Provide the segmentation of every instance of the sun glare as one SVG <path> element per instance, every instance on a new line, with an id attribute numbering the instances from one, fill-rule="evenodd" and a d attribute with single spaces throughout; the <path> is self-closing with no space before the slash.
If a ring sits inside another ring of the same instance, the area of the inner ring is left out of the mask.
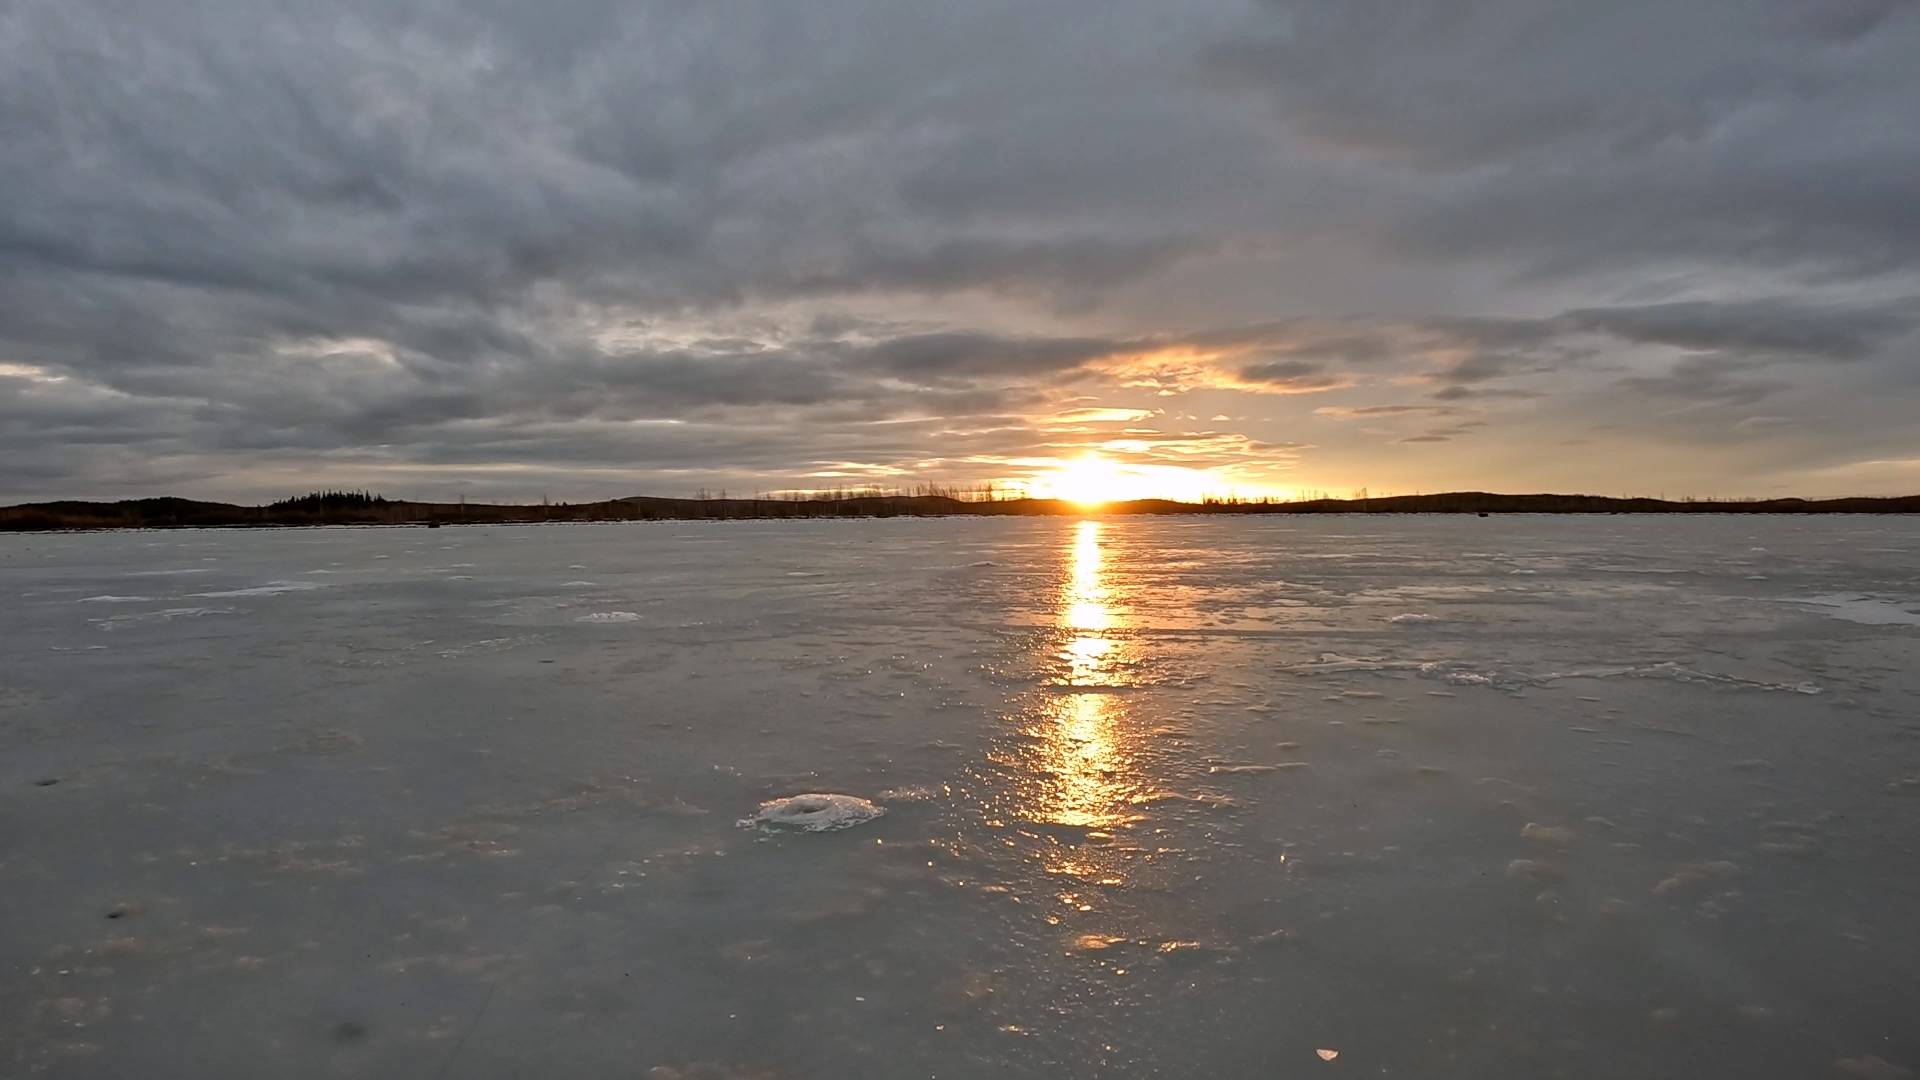
<path id="1" fill-rule="evenodd" d="M 1094 506 L 1138 496 L 1130 491 L 1129 479 L 1115 463 L 1091 453 L 1082 458 L 1064 463 L 1042 482 L 1052 496 L 1084 506 Z"/>

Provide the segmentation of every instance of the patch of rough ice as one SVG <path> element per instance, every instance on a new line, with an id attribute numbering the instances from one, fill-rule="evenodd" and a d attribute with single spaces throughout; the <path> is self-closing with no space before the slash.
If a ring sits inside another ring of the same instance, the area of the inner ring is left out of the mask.
<path id="1" fill-rule="evenodd" d="M 1920 626 L 1920 608 L 1908 602 L 1898 602 L 1874 596 L 1842 593 L 1793 598 L 1786 598 L 1783 602 L 1816 608 L 1830 617 L 1867 625 L 1897 625 Z"/>
<path id="2" fill-rule="evenodd" d="M 529 637 L 507 637 L 480 640 L 439 650 L 438 655 L 444 658 L 454 658 L 475 653 L 499 651 L 536 639 Z"/>
<path id="3" fill-rule="evenodd" d="M 148 602 L 153 598 L 140 596 L 127 596 L 105 594 L 83 598 L 75 602 L 84 603 L 119 603 Z"/>
<path id="4" fill-rule="evenodd" d="M 608 611 L 588 614 L 579 617 L 576 621 L 588 623 L 627 623 L 640 621 L 642 617 L 640 613 L 629 611 Z"/>
<path id="5" fill-rule="evenodd" d="M 1321 654 L 1318 660 L 1310 663 L 1293 665 L 1287 670 L 1297 674 L 1329 674 L 1350 672 L 1412 670 L 1422 668 L 1423 662 L 1415 660 L 1399 660 L 1383 657 L 1352 657 L 1330 652 Z"/>
<path id="6" fill-rule="evenodd" d="M 1428 662 L 1420 665 L 1417 672 L 1424 677 L 1438 679 L 1452 685 L 1465 686 L 1500 686 L 1533 681 L 1522 677 L 1517 678 L 1504 676 L 1494 673 L 1473 671 L 1451 662 Z"/>
<path id="7" fill-rule="evenodd" d="M 148 622 L 166 622 L 181 618 L 233 613 L 233 608 L 189 607 L 166 609 L 133 614 L 117 615 L 96 621 L 102 629 L 111 631 L 127 626 Z"/>
<path id="8" fill-rule="evenodd" d="M 1813 682 L 1784 683 L 1758 680 L 1695 670 L 1670 661 L 1643 665 L 1590 668 L 1540 673 L 1479 670 L 1457 661 L 1400 660 L 1382 657 L 1350 657 L 1325 652 L 1317 662 L 1293 666 L 1287 670 L 1300 675 L 1364 672 L 1415 671 L 1419 676 L 1457 686 L 1478 686 L 1510 691 L 1545 685 L 1567 679 L 1592 678 L 1650 678 L 1815 695 L 1823 691 Z"/>
<path id="9" fill-rule="evenodd" d="M 1632 666 L 1582 669 L 1527 676 L 1512 676 L 1511 681 L 1526 685 L 1542 685 L 1566 679 L 1640 678 L 1669 680 L 1678 682 L 1697 683 L 1813 695 L 1822 693 L 1822 687 L 1808 681 L 1785 683 L 1743 678 L 1688 668 L 1671 661 Z"/>
<path id="10" fill-rule="evenodd" d="M 1553 679 L 1568 677 L 1605 677 L 1609 675 L 1642 678 L 1665 678 L 1683 682 L 1696 682 L 1814 695 L 1822 694 L 1822 688 L 1813 682 L 1780 683 L 1749 679 L 1689 669 L 1672 662 L 1664 662 L 1655 664 L 1598 673 L 1577 672 L 1547 677 Z"/>
<path id="11" fill-rule="evenodd" d="M 736 822 L 741 827 L 781 828 L 809 832 L 837 831 L 866 823 L 884 815 L 886 809 L 856 796 L 833 793 L 806 793 L 761 803 L 756 814 Z"/>
<path id="12" fill-rule="evenodd" d="M 209 573 L 213 571 L 208 568 L 188 568 L 186 569 L 170 569 L 133 572 L 130 576 L 168 576 L 198 574 Z"/>
<path id="13" fill-rule="evenodd" d="M 1420 625 L 1436 623 L 1442 621 L 1440 617 L 1431 614 L 1419 613 L 1405 613 L 1391 616 L 1387 621 L 1392 624 L 1403 625 Z"/>
<path id="14" fill-rule="evenodd" d="M 904 801 L 927 801 L 935 798 L 938 793 L 933 788 L 926 786 L 911 786 L 887 789 L 878 794 L 881 799 L 891 802 Z"/>
<path id="15" fill-rule="evenodd" d="M 294 592 L 300 592 L 316 590 L 325 587 L 322 583 L 285 581 L 277 581 L 258 586 L 227 590 L 221 590 L 189 594 L 196 597 L 209 598 L 227 598 L 265 596 Z"/>

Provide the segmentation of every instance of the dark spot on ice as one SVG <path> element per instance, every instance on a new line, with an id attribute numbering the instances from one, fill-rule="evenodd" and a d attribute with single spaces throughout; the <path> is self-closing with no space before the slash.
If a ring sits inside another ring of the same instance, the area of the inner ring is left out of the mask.
<path id="1" fill-rule="evenodd" d="M 129 912 L 124 908 L 117 907 L 105 913 L 105 918 L 112 920 L 122 918 L 126 916 Z"/>
<path id="2" fill-rule="evenodd" d="M 334 1040 L 340 1042 L 354 1042 L 362 1040 L 368 1036 L 369 1030 L 366 1025 L 355 1021 L 343 1021 L 334 1026 L 331 1033 Z"/>
<path id="3" fill-rule="evenodd" d="M 56 778 L 44 778 L 34 781 L 34 786 L 45 787 L 56 785 L 61 781 Z"/>

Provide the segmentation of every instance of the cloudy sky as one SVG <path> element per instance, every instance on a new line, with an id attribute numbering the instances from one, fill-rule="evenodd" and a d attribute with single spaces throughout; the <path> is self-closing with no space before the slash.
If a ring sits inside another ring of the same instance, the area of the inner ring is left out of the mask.
<path id="1" fill-rule="evenodd" d="M 255 500 L 341 483 L 412 497 L 566 498 L 1030 479 L 1092 450 L 1157 493 L 1482 489 L 1752 495 L 1920 492 L 1920 5 L 1889 0 L 1284 3 L 1258 0 L 730 3 L 12 0 L 0 21 L 0 501 L 170 493 Z"/>

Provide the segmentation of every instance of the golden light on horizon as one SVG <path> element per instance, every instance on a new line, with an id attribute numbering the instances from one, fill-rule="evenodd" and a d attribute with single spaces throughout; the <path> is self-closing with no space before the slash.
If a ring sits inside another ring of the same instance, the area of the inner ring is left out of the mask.
<path id="1" fill-rule="evenodd" d="M 1256 481 L 1251 482 L 1209 469 L 1160 464 L 1138 464 L 1118 461 L 1093 450 L 1078 457 L 1060 460 L 1019 485 L 1033 497 L 1064 500 L 1090 510 L 1114 502 L 1159 498 L 1196 504 L 1210 497 L 1239 496 L 1286 498 L 1291 492 Z"/>

